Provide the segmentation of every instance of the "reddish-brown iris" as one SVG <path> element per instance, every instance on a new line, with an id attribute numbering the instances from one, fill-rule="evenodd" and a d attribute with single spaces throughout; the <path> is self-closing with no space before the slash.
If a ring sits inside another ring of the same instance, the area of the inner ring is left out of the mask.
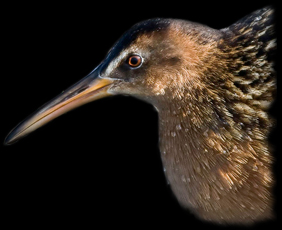
<path id="1" fill-rule="evenodd" d="M 137 67 L 141 64 L 142 60 L 143 59 L 139 56 L 137 55 L 133 55 L 131 56 L 130 56 L 128 60 L 128 64 L 132 67 Z"/>

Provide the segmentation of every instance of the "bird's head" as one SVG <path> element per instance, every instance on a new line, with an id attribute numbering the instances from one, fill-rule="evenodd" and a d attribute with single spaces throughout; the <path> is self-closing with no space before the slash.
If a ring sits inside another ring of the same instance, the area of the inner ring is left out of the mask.
<path id="1" fill-rule="evenodd" d="M 134 96 L 150 102 L 155 103 L 171 95 L 175 96 L 183 91 L 183 88 L 187 87 L 191 83 L 200 84 L 200 72 L 204 72 L 211 55 L 211 49 L 216 42 L 215 38 L 219 35 L 213 30 L 198 24 L 180 20 L 166 19 L 151 19 L 135 25 L 122 37 L 110 51 L 108 55 L 100 67 L 99 72 L 100 78 L 113 81 L 107 91 L 112 94 L 125 94 Z"/>
<path id="2" fill-rule="evenodd" d="M 88 75 L 46 104 L 16 127 L 6 138 L 5 143 L 10 144 L 59 116 L 81 105 L 106 96 L 120 94 L 133 96 L 147 101 L 153 104 L 156 108 L 169 98 L 179 97 L 188 91 L 196 87 L 201 87 L 201 76 L 206 70 L 207 64 L 212 62 L 212 54 L 211 50 L 215 42 L 218 35 L 216 31 L 207 27 L 186 21 L 169 19 L 151 19 L 137 24 L 122 36 L 109 52 L 105 59 Z"/>

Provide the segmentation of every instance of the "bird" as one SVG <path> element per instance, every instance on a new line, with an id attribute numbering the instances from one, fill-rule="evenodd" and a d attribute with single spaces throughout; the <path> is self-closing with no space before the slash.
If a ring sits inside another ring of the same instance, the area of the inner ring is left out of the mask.
<path id="1" fill-rule="evenodd" d="M 248 15 L 228 27 L 221 29 L 214 29 L 198 23 L 180 19 L 164 18 L 154 18 L 139 22 L 122 35 L 110 50 L 103 61 L 85 77 L 48 102 L 16 126 L 6 137 L 4 144 L 10 145 L 59 116 L 79 106 L 107 96 L 122 95 L 129 95 L 152 104 L 158 112 L 159 120 L 159 146 L 161 158 L 167 180 L 177 200 L 182 207 L 189 210 L 201 220 L 219 224 L 240 224 L 247 225 L 274 218 L 273 207 L 274 200 L 273 195 L 274 177 L 272 171 L 273 158 L 268 136 L 276 121 L 269 115 L 269 110 L 275 98 L 276 92 L 276 75 L 274 66 L 276 47 L 276 39 L 273 6 L 267 6 Z"/>

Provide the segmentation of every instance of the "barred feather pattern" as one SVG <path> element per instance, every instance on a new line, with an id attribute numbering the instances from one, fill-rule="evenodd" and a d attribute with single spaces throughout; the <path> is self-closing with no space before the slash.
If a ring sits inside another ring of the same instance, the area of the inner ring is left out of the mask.
<path id="1" fill-rule="evenodd" d="M 241 122 L 250 127 L 254 127 L 258 126 L 263 133 L 267 134 L 272 125 L 267 112 L 275 96 L 276 90 L 276 80 L 274 66 L 274 56 L 276 48 L 276 42 L 274 24 L 274 11 L 271 7 L 267 7 L 253 13 L 253 14 L 244 18 L 226 29 L 222 30 L 225 36 L 221 41 L 228 45 L 222 48 L 223 51 L 228 53 L 228 68 L 231 74 L 230 81 L 227 82 L 226 87 L 227 91 L 225 96 L 233 106 L 228 110 L 233 114 L 233 118 L 237 123 Z M 244 113 L 239 112 L 244 110 Z"/>
<path id="2" fill-rule="evenodd" d="M 168 180 L 179 202 L 203 219 L 222 223 L 248 224 L 273 217 L 272 208 L 273 203 L 272 190 L 273 185 L 272 164 L 273 160 L 267 138 L 270 130 L 274 123 L 268 114 L 268 110 L 275 96 L 276 86 L 275 73 L 273 64 L 276 45 L 274 29 L 274 13 L 272 7 L 266 7 L 246 17 L 227 28 L 221 30 L 219 34 L 213 37 L 201 36 L 202 30 L 197 31 L 199 48 L 206 44 L 214 44 L 214 40 L 218 38 L 215 47 L 209 47 L 209 51 L 197 68 L 203 70 L 197 78 L 187 78 L 185 91 L 180 93 L 187 96 L 178 98 L 166 108 L 160 109 L 160 146 L 163 162 Z"/>

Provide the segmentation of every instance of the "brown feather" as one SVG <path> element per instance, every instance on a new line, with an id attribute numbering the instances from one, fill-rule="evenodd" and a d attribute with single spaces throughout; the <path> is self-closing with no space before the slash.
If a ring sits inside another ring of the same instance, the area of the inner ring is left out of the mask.
<path id="1" fill-rule="evenodd" d="M 171 187 L 180 203 L 191 210 L 201 218 L 222 223 L 251 223 L 259 220 L 270 219 L 273 215 L 272 210 L 273 200 L 272 196 L 273 178 L 271 169 L 273 160 L 267 138 L 273 123 L 267 111 L 273 100 L 275 93 L 275 73 L 273 67 L 273 53 L 275 49 L 275 40 L 273 26 L 273 9 L 265 8 L 256 12 L 225 29 L 217 31 L 195 24 L 189 24 L 177 21 L 170 28 L 169 36 L 176 47 L 182 46 L 181 61 L 177 69 L 179 74 L 163 76 L 170 85 L 169 89 L 162 85 L 166 95 L 163 99 L 154 103 L 160 113 L 160 147 L 166 174 Z M 155 75 L 149 78 L 154 85 L 158 80 Z M 168 95 L 172 98 L 169 104 L 164 102 Z M 158 69 L 154 69 L 153 74 L 158 73 Z"/>

